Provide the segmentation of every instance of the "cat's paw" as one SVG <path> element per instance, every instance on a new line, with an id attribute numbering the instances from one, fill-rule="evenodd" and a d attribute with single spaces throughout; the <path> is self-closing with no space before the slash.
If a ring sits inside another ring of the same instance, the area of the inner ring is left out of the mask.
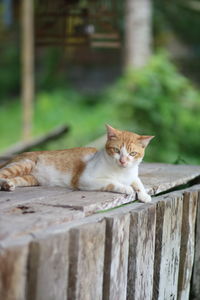
<path id="1" fill-rule="evenodd" d="M 130 186 L 125 186 L 123 187 L 121 192 L 124 194 L 128 195 L 132 195 L 135 194 L 135 193 L 132 187 Z"/>
<path id="2" fill-rule="evenodd" d="M 0 182 L 0 190 L 7 191 L 14 191 L 15 189 L 15 185 L 11 180 L 5 179 L 1 179 Z"/>
<path id="3" fill-rule="evenodd" d="M 140 192 L 136 195 L 138 195 L 138 200 L 140 200 L 142 202 L 146 203 L 151 202 L 151 196 L 146 193 L 142 192 Z"/>

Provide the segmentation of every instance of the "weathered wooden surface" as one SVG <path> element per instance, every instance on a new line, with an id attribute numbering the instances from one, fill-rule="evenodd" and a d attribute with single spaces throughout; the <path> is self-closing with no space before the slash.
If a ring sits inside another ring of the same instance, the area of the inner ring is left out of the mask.
<path id="1" fill-rule="evenodd" d="M 69 258 L 70 264 L 69 274 L 68 291 L 68 299 L 86 299 L 91 300 L 95 299 L 99 300 L 102 299 L 102 292 L 103 278 L 105 242 L 105 220 L 100 222 L 90 223 L 75 228 L 70 231 L 70 254 Z"/>
<path id="2" fill-rule="evenodd" d="M 106 232 L 105 255 L 104 273 L 103 294 L 103 299 L 107 300 L 116 299 L 125 300 L 127 296 L 127 282 L 128 260 L 129 237 L 130 215 L 128 214 L 122 214 L 118 214 L 113 216 L 106 216 Z"/>
<path id="3" fill-rule="evenodd" d="M 28 241 L 24 239 L 23 243 L 4 244 L 4 246 L 0 246 L 0 299 L 13 300 L 26 300 L 25 287 L 26 289 L 27 264 L 29 247 L 28 245 Z"/>
<path id="4" fill-rule="evenodd" d="M 200 188 L 198 192 L 197 209 L 196 223 L 195 240 L 195 245 L 194 252 L 195 250 L 194 257 L 194 265 L 192 278 L 191 283 L 190 300 L 199 300 L 200 292 Z"/>
<path id="5" fill-rule="evenodd" d="M 0 240 L 17 237 L 33 232 L 44 229 L 55 224 L 60 224 L 84 217 L 92 214 L 98 211 L 106 210 L 111 208 L 116 207 L 134 200 L 131 196 L 126 196 L 121 194 L 101 192 L 96 192 L 70 191 L 65 188 L 49 187 L 34 187 L 32 188 L 19 188 L 12 192 L 0 192 Z M 149 191 L 154 195 L 161 192 L 178 185 L 186 183 L 200 175 L 200 168 L 197 166 L 182 166 L 158 164 L 143 164 L 140 171 L 142 180 Z"/>
<path id="6" fill-rule="evenodd" d="M 197 191 L 200 191 L 200 186 L 196 186 L 184 191 L 174 192 L 166 195 L 157 197 L 150 204 L 132 203 L 108 212 L 100 213 L 73 221 L 54 224 L 37 232 L 9 239 L 5 239 L 0 242 L 0 299 L 16 300 L 49 299 L 81 299 L 85 300 L 102 299 L 146 299 L 177 299 L 183 292 L 185 296 L 179 299 L 188 300 L 189 279 L 192 272 L 194 244 L 193 240 L 197 197 Z M 186 278 L 182 275 L 186 273 Z"/>
<path id="7" fill-rule="evenodd" d="M 179 271 L 178 294 L 178 300 L 182 300 L 189 299 L 190 287 L 191 278 L 192 274 L 192 270 L 194 257 L 195 233 L 196 213 L 197 209 L 197 205 L 198 191 L 190 189 L 189 191 L 184 193 L 183 198 L 183 211 L 182 224 L 181 241 L 180 260 Z"/>
<path id="8" fill-rule="evenodd" d="M 66 234 L 48 235 L 44 236 L 44 238 L 35 236 L 34 240 L 30 243 L 28 265 L 27 263 L 28 271 L 26 293 L 27 300 L 62 300 L 67 298 L 67 289 L 68 273 L 69 259 L 68 255 L 69 241 L 69 235 L 67 232 Z"/>
<path id="9" fill-rule="evenodd" d="M 152 202 L 147 204 L 130 202 L 132 198 L 112 193 L 90 192 L 74 192 L 61 188 L 19 188 L 14 193 L 0 192 L 0 299 L 17 300 L 41 300 L 52 299 L 84 300 L 103 299 L 166 300 L 170 299 L 189 300 L 190 289 L 195 300 L 199 299 L 200 263 L 200 249 L 199 245 L 200 235 L 200 212 L 199 205 L 200 184 L 189 188 L 153 198 Z M 174 186 L 185 183 L 199 176 L 200 167 L 178 166 L 165 166 L 161 164 L 145 164 L 141 170 L 142 178 L 152 193 L 158 193 Z M 104 210 L 125 203 L 126 205 L 108 211 Z M 193 264 L 194 268 L 192 283 L 190 287 Z"/>
<path id="10" fill-rule="evenodd" d="M 145 185 L 146 189 L 153 195 L 160 193 L 181 185 L 185 184 L 195 178 L 200 177 L 200 166 L 179 165 L 175 165 L 156 163 L 146 163 L 141 165 L 140 173 L 142 181 Z"/>
<path id="11" fill-rule="evenodd" d="M 140 299 L 150 300 L 152 299 L 153 291 L 154 252 L 155 250 L 155 236 L 156 214 L 156 205 L 152 204 L 148 204 L 144 206 L 141 205 L 130 212 L 131 216 L 130 228 L 129 245 L 128 273 L 127 299 L 142 300 Z"/>
<path id="12" fill-rule="evenodd" d="M 163 199 L 157 203 L 156 226 L 156 236 L 155 253 L 154 276 L 154 288 L 153 299 L 165 300 L 170 299 L 176 299 L 177 295 L 177 290 L 179 269 L 181 233 L 182 215 L 182 197 L 177 194 L 177 195 L 167 197 L 166 199 Z"/>

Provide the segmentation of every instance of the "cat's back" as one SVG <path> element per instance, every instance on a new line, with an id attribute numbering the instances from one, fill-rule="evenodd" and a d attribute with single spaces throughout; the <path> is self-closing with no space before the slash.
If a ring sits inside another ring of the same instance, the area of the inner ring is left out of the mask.
<path id="1" fill-rule="evenodd" d="M 51 164 L 60 163 L 58 162 L 63 163 L 63 161 L 67 161 L 69 163 L 70 161 L 87 160 L 87 156 L 88 157 L 97 152 L 97 149 L 92 147 L 79 147 L 75 148 L 72 148 L 60 150 L 41 151 L 25 152 L 18 155 L 17 155 L 13 158 L 7 163 L 4 164 L 19 162 L 25 160 L 30 160 L 36 163 L 40 160 L 42 160 L 47 163 Z"/>
<path id="2" fill-rule="evenodd" d="M 78 183 L 79 178 L 84 170 L 88 160 L 98 151 L 94 148 L 85 148 L 81 147 L 79 148 L 74 148 L 62 150 L 49 151 L 45 151 L 39 154 L 37 160 L 36 165 L 33 171 L 34 175 L 42 185 L 48 184 L 49 185 L 56 185 L 65 186 L 76 188 Z"/>
<path id="3" fill-rule="evenodd" d="M 73 165 L 79 163 L 80 161 L 85 162 L 97 152 L 97 148 L 87 147 L 76 147 L 78 148 L 73 148 L 61 150 L 47 151 L 39 152 L 38 155 L 38 161 L 42 160 L 46 164 L 52 164 L 56 166 L 60 169 L 62 169 L 62 167 Z"/>

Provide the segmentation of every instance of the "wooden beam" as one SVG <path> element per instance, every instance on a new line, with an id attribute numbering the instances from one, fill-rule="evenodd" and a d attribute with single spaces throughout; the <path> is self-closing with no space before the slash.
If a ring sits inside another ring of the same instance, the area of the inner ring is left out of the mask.
<path id="1" fill-rule="evenodd" d="M 62 125 L 52 130 L 46 134 L 26 142 L 20 142 L 12 146 L 0 154 L 0 160 L 7 160 L 11 158 L 14 154 L 20 153 L 31 150 L 31 149 L 40 145 L 44 144 L 49 141 L 54 140 L 61 137 L 61 136 L 69 131 L 69 127 L 66 125 Z"/>

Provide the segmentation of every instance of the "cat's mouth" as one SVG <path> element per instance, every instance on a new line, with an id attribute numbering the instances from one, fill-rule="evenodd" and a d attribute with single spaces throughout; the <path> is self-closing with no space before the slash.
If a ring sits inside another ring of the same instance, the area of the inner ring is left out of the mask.
<path id="1" fill-rule="evenodd" d="M 128 163 L 124 163 L 118 162 L 118 165 L 123 168 L 126 168 L 128 165 Z"/>

